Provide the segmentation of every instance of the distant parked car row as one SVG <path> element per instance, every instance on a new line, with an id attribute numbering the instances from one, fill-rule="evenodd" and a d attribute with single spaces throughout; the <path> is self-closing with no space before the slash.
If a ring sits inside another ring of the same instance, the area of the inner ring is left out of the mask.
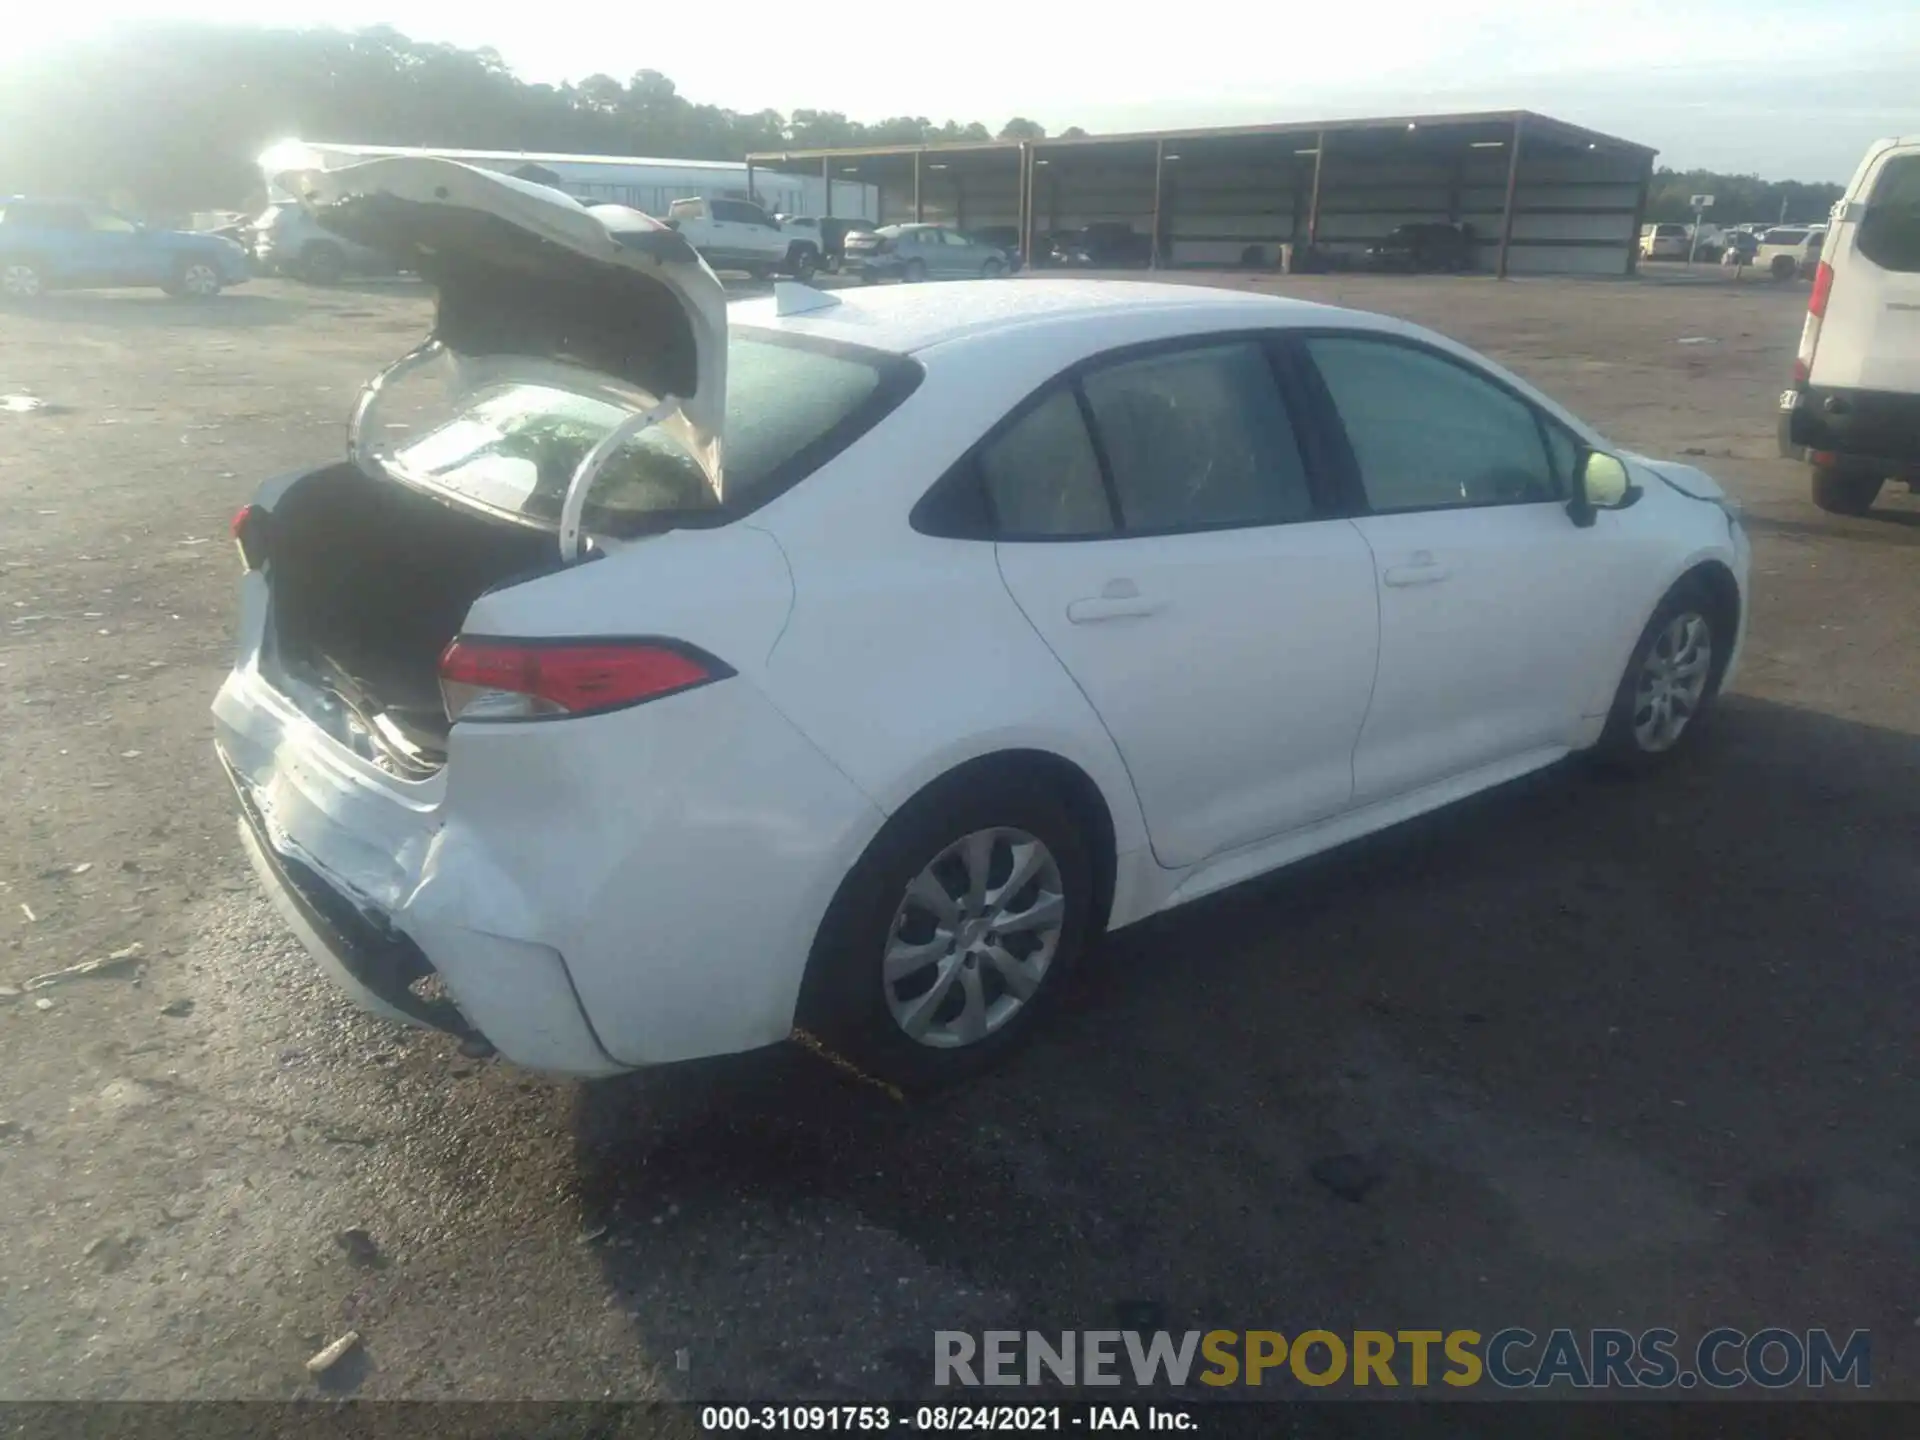
<path id="1" fill-rule="evenodd" d="M 1812 275 L 1818 263 L 1827 225 L 1770 225 L 1746 222 L 1726 229 L 1703 223 L 1698 227 L 1672 222 L 1643 224 L 1638 242 L 1642 259 L 1670 259 L 1760 267 L 1777 280 Z"/>

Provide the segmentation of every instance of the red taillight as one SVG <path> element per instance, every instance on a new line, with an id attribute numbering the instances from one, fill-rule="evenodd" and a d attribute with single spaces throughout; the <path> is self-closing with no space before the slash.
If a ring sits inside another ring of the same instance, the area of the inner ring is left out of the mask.
<path id="1" fill-rule="evenodd" d="M 259 569 L 264 565 L 266 558 L 266 538 L 268 511 L 257 505 L 250 504 L 240 508 L 230 521 L 230 532 L 237 546 L 244 566 L 248 569 Z"/>
<path id="2" fill-rule="evenodd" d="M 458 637 L 442 653 L 439 670 L 445 708 L 450 720 L 510 719 L 589 714 L 633 705 L 717 680 L 733 673 L 718 661 L 673 642 L 654 640 L 574 642 L 528 641 Z"/>
<path id="3" fill-rule="evenodd" d="M 1808 310 L 1811 315 L 1823 318 L 1826 312 L 1834 279 L 1833 267 L 1823 260 L 1819 263 L 1809 297 Z"/>

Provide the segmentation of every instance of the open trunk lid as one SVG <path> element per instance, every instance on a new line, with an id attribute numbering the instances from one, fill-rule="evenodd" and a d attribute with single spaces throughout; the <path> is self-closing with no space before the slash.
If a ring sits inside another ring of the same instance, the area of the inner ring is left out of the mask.
<path id="1" fill-rule="evenodd" d="M 334 170 L 292 172 L 276 178 L 328 230 L 383 252 L 436 287 L 438 307 L 430 342 L 451 355 L 460 371 L 475 381 L 528 362 L 563 366 L 587 393 L 614 397 L 674 432 L 721 499 L 724 493 L 721 441 L 727 375 L 727 320 L 724 287 L 683 236 L 637 211 L 615 206 L 586 207 L 555 189 L 438 158 L 392 156 Z M 396 472 L 392 478 L 417 484 L 419 478 Z"/>

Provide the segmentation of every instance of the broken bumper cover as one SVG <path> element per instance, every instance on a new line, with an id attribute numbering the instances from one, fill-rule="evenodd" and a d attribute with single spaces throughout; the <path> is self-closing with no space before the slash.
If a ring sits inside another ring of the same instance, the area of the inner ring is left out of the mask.
<path id="1" fill-rule="evenodd" d="M 404 935 L 381 929 L 306 865 L 276 850 L 260 809 L 223 754 L 223 766 L 234 789 L 241 814 L 240 833 L 247 854 L 273 903 L 329 976 L 365 1008 L 396 1021 L 440 1030 L 465 1040 L 484 1039 L 449 1000 L 423 998 L 411 986 L 436 974 L 420 947 Z"/>
<path id="2" fill-rule="evenodd" d="M 328 978 L 364 1010 L 393 1022 L 439 1030 L 467 1042 L 485 1042 L 513 1062 L 546 1072 L 585 1076 L 616 1074 L 628 1069 L 609 1058 L 588 1025 L 559 954 L 549 948 L 468 932 L 429 935 L 428 945 L 458 962 L 452 968 L 466 973 L 460 981 L 453 980 L 416 939 L 364 913 L 312 867 L 277 848 L 270 827 L 243 778 L 222 751 L 220 758 L 237 797 L 241 843 L 275 908 Z M 437 975 L 456 999 L 417 994 L 415 984 Z"/>

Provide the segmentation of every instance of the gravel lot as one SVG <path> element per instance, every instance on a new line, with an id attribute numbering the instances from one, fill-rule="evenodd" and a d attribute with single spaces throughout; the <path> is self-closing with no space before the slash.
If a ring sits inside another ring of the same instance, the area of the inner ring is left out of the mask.
<path id="1" fill-rule="evenodd" d="M 1920 1398 L 1920 1192 L 1914 898 L 1920 877 L 1920 503 L 1891 494 L 1866 521 L 1814 512 L 1801 470 L 1772 456 L 1772 406 L 1798 335 L 1803 288 L 1650 278 L 1639 283 L 1238 277 L 1226 281 L 1397 312 L 1476 344 L 1638 449 L 1700 457 L 1748 506 L 1757 546 L 1752 644 L 1738 689 L 1691 767 L 1639 785 L 1559 771 L 1117 937 L 1047 1038 L 967 1094 L 907 1107 L 795 1050 L 587 1086 L 552 1084 L 361 1017 L 325 985 L 254 890 L 211 750 L 207 707 L 226 663 L 234 565 L 225 523 L 262 476 L 337 452 L 355 386 L 423 330 L 428 305 L 406 288 L 318 291 L 263 281 L 199 308 L 144 294 L 67 296 L 0 316 L 0 390 L 44 398 L 45 409 L 0 413 L 0 690 L 10 802 L 0 806 L 0 986 L 139 944 L 138 967 L 0 1000 L 0 1398 L 281 1397 L 312 1392 L 302 1362 L 349 1327 L 365 1338 L 336 1383 L 370 1397 L 909 1396 L 927 1383 L 935 1329 L 1673 1326 L 1871 1328 L 1876 1392 Z M 1311 1178 L 1315 1159 L 1363 1153 L 1384 1179 L 1356 1204 Z"/>

